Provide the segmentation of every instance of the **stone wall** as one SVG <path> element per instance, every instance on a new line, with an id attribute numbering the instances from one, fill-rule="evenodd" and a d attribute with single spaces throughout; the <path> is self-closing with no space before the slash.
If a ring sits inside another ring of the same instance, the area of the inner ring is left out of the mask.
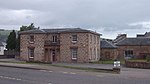
<path id="1" fill-rule="evenodd" d="M 45 35 L 43 34 L 22 34 L 24 35 L 20 35 L 20 59 L 23 60 L 29 61 L 28 50 L 29 47 L 34 47 L 35 48 L 34 53 L 34 61 L 43 61 L 44 55 L 44 45 Z M 30 42 L 29 37 L 31 35 L 35 36 L 34 37 L 34 42 L 32 43 Z"/>
<path id="2" fill-rule="evenodd" d="M 64 33 L 60 34 L 60 53 L 61 57 L 60 55 L 61 62 L 72 62 L 75 60 L 72 60 L 71 53 L 71 48 L 73 48 L 73 47 L 78 49 L 78 53 L 76 62 L 87 62 L 94 61 L 98 61 L 100 54 L 99 56 L 100 49 L 99 38 L 101 38 L 97 35 L 89 33 Z M 73 43 L 75 42 L 72 42 L 72 35 L 73 35 L 76 34 L 77 36 L 77 42 Z M 97 39 L 94 39 L 94 35 L 95 37 Z M 92 36 L 92 38 L 89 37 Z M 91 48 L 92 50 L 92 51 L 90 50 Z M 95 52 L 94 50 L 95 48 Z"/>
<path id="3" fill-rule="evenodd" d="M 72 62 L 75 60 L 72 60 L 71 52 L 71 48 L 76 48 L 78 49 L 77 54 L 77 60 L 74 61 L 81 62 L 87 62 L 89 61 L 88 52 L 88 37 L 87 35 L 89 34 L 83 33 L 63 33 L 65 34 L 61 34 L 60 37 L 60 53 L 61 57 L 60 55 L 61 62 Z M 76 34 L 77 36 L 77 42 L 72 42 L 72 35 L 73 35 Z"/>
<path id="4" fill-rule="evenodd" d="M 125 61 L 125 65 L 126 67 L 135 68 L 139 68 L 146 69 L 150 69 L 150 62 L 137 62 Z"/>
<path id="5" fill-rule="evenodd" d="M 143 59 L 143 57 L 144 59 L 143 54 L 150 54 L 150 46 L 119 46 L 117 50 L 118 50 L 118 58 L 120 58 L 124 59 L 124 51 L 127 50 L 133 50 L 133 55 L 135 59 Z"/>
<path id="6" fill-rule="evenodd" d="M 117 49 L 101 49 L 101 59 L 104 60 L 113 60 L 117 59 Z"/>
<path id="7" fill-rule="evenodd" d="M 33 49 L 34 47 L 34 60 L 32 61 L 40 61 L 44 62 L 45 60 L 45 50 L 48 50 L 49 52 L 49 54 L 46 56 L 50 56 L 51 52 L 51 49 L 57 49 L 56 52 L 57 58 L 57 62 L 83 62 L 98 61 L 100 57 L 100 36 L 96 34 L 90 33 L 70 33 L 66 32 L 68 33 L 54 34 L 21 34 L 20 37 L 20 59 L 23 60 L 29 61 L 29 57 L 28 48 L 32 47 Z M 57 35 L 58 38 L 56 38 L 60 41 L 60 45 L 55 46 L 57 45 L 49 46 L 51 45 L 45 46 L 44 45 L 45 41 L 48 40 L 52 41 L 52 37 L 53 35 Z M 78 49 L 77 56 L 77 60 L 72 60 L 71 52 L 71 48 L 76 48 Z M 73 35 L 76 34 L 77 36 L 77 42 L 72 42 L 72 35 Z M 30 42 L 30 39 L 29 39 L 31 35 L 34 36 L 34 42 Z M 50 60 L 52 60 L 51 57 Z"/>

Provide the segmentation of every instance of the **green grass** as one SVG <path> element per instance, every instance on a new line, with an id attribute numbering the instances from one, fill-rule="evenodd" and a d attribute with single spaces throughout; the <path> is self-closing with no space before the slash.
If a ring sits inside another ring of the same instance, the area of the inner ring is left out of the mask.
<path id="1" fill-rule="evenodd" d="M 50 65 L 51 66 L 60 67 L 72 69 L 75 69 L 88 71 L 99 72 L 110 73 L 114 73 L 117 74 L 115 73 L 119 74 L 116 72 L 112 70 L 114 69 L 103 69 L 95 68 L 81 67 L 74 66 L 70 66 L 56 65 L 52 65 L 54 64 Z"/>
<path id="2" fill-rule="evenodd" d="M 114 64 L 114 61 L 112 60 L 99 60 L 101 61 L 93 62 L 91 63 L 100 64 Z M 122 63 L 120 64 L 125 64 L 125 61 L 123 60 L 119 61 Z"/>
<path id="3" fill-rule="evenodd" d="M 147 60 L 145 59 L 131 59 L 127 61 L 134 62 L 147 62 Z"/>

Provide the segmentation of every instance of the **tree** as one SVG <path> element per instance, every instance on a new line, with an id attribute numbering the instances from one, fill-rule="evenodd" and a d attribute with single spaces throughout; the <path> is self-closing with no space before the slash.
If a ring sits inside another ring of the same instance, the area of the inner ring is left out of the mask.
<path id="1" fill-rule="evenodd" d="M 12 30 L 12 33 L 11 31 L 7 39 L 6 43 L 7 43 L 6 47 L 8 50 L 12 50 L 16 49 L 16 34 L 15 30 Z"/>
<path id="2" fill-rule="evenodd" d="M 37 29 L 39 28 L 35 28 L 34 23 L 32 23 L 28 26 L 24 26 L 20 27 L 20 31 L 32 30 Z"/>
<path id="3" fill-rule="evenodd" d="M 28 26 L 23 26 L 23 24 L 20 28 L 20 31 L 18 32 L 23 31 L 32 30 L 39 29 L 39 27 L 37 28 L 35 28 L 34 23 L 32 23 Z M 20 49 L 20 39 L 19 41 L 20 37 L 18 34 L 18 37 L 16 41 L 17 41 L 16 50 L 19 51 Z"/>

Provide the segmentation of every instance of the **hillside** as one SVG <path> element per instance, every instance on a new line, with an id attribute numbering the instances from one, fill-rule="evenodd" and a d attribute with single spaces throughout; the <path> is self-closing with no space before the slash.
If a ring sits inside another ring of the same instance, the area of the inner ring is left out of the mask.
<path id="1" fill-rule="evenodd" d="M 9 34 L 12 30 L 8 30 L 0 29 L 0 39 L 1 41 L 5 41 L 5 43 Z"/>

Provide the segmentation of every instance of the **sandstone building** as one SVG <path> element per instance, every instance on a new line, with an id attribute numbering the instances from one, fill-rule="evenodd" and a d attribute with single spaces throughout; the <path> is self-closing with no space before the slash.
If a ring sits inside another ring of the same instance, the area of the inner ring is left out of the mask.
<path id="1" fill-rule="evenodd" d="M 129 58 L 140 59 L 144 59 L 148 56 L 150 56 L 150 33 L 146 33 L 143 35 L 136 35 L 138 36 L 134 38 L 130 38 L 126 37 L 126 35 L 124 34 L 119 36 L 123 36 L 121 37 L 122 39 L 120 41 L 116 42 L 116 44 L 118 47 L 118 58 L 125 59 L 123 58 L 127 59 Z"/>
<path id="2" fill-rule="evenodd" d="M 98 61 L 100 58 L 100 34 L 97 33 L 92 31 L 79 28 L 65 28 L 63 29 L 43 29 L 31 30 L 20 32 L 20 58 L 21 60 L 30 61 L 50 62 L 81 62 L 81 63 L 94 61 Z"/>
<path id="3" fill-rule="evenodd" d="M 116 46 L 112 43 L 106 40 L 102 40 L 100 41 L 101 47 L 100 45 L 101 52 L 100 50 L 101 56 L 101 60 L 115 60 L 117 57 L 117 53 L 118 55 L 117 50 L 117 46 Z"/>

